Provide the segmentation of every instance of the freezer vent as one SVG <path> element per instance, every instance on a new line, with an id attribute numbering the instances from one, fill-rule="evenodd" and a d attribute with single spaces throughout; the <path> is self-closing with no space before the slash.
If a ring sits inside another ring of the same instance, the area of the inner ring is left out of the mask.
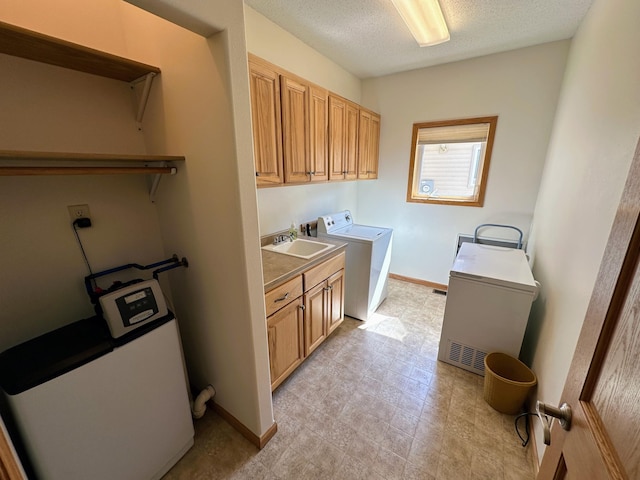
<path id="1" fill-rule="evenodd" d="M 486 352 L 456 342 L 450 341 L 448 358 L 449 362 L 467 370 L 483 375 L 484 375 L 484 357 L 486 356 Z"/>

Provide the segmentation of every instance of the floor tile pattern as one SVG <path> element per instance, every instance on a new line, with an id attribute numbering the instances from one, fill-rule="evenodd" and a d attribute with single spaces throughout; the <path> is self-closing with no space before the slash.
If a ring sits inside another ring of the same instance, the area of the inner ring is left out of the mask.
<path id="1" fill-rule="evenodd" d="M 261 451 L 257 449 L 212 411 L 196 422 L 195 445 L 163 480 L 197 480 L 202 479 L 329 480 L 532 480 L 535 476 L 529 447 L 523 448 L 514 429 L 514 417 L 496 412 L 483 400 L 483 377 L 437 361 L 438 344 L 446 297 L 427 287 L 390 279 L 388 297 L 370 321 L 362 322 L 349 318 L 273 393 L 274 413 L 279 431 Z"/>

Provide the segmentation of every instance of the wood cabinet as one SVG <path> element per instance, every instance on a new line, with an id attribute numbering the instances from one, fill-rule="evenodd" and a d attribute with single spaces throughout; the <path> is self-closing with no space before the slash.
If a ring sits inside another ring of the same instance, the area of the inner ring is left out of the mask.
<path id="1" fill-rule="evenodd" d="M 359 114 L 358 141 L 358 179 L 374 179 L 378 177 L 379 146 L 380 128 L 380 116 L 374 112 L 361 108 Z"/>
<path id="2" fill-rule="evenodd" d="M 310 177 L 310 171 L 308 165 L 309 148 L 308 123 L 308 112 L 309 94 L 307 85 L 285 76 L 281 76 L 282 127 L 284 166 L 284 178 L 286 183 L 302 183 L 308 181 Z"/>
<path id="3" fill-rule="evenodd" d="M 344 320 L 344 278 L 345 252 L 335 256 L 295 277 L 265 294 L 271 381 L 272 391 L 281 384 Z"/>
<path id="4" fill-rule="evenodd" d="M 305 356 L 304 351 L 303 310 L 302 295 L 303 291 L 302 282 L 302 276 L 299 275 L 265 294 L 265 298 L 271 381 L 272 391 L 303 361 Z"/>
<path id="5" fill-rule="evenodd" d="M 282 133 L 285 183 L 302 183 L 328 180 L 327 136 L 328 110 L 328 92 L 321 88 L 307 83 L 301 79 L 281 75 Z"/>
<path id="6" fill-rule="evenodd" d="M 320 87 L 313 85 L 309 85 L 309 165 L 311 173 L 310 181 L 325 181 L 329 179 L 328 159 L 328 91 Z"/>
<path id="7" fill-rule="evenodd" d="M 302 298 L 298 297 L 269 317 L 267 321 L 270 366 L 271 382 L 271 388 L 274 389 L 296 369 L 304 359 L 303 334 L 303 321 Z"/>
<path id="8" fill-rule="evenodd" d="M 344 319 L 343 311 L 344 299 L 344 281 L 343 283 L 345 260 L 345 254 L 343 253 L 311 269 L 303 274 L 305 293 L 304 297 L 305 313 L 304 323 L 305 327 L 305 355 L 307 356 L 315 350 L 326 338 Z"/>
<path id="9" fill-rule="evenodd" d="M 329 94 L 329 137 L 328 141 L 329 159 L 329 180 L 352 180 L 357 178 L 359 107 L 351 102 L 333 94 Z"/>
<path id="10" fill-rule="evenodd" d="M 310 354 L 344 321 L 344 269 L 340 269 L 328 278 L 305 293 L 304 299 L 305 311 L 304 323 L 305 329 L 305 340 L 304 345 L 305 357 Z"/>
<path id="11" fill-rule="evenodd" d="M 250 84 L 255 165 L 258 186 L 278 185 L 283 183 L 296 184 L 328 180 L 327 132 L 328 116 L 328 91 L 249 54 Z"/>
<path id="12" fill-rule="evenodd" d="M 258 187 L 288 184 L 377 178 L 378 166 L 378 150 L 381 116 L 249 53 L 249 63 L 255 167 Z"/>
<path id="13" fill-rule="evenodd" d="M 271 69 L 250 62 L 249 67 L 253 134 L 255 167 L 258 186 L 267 185 L 282 184 L 283 179 L 281 119 L 280 86 L 279 75 Z"/>

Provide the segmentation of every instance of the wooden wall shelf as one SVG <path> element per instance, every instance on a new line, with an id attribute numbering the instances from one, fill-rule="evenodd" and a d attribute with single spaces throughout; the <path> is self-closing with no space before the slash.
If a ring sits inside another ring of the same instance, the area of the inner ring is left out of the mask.
<path id="1" fill-rule="evenodd" d="M 160 73 L 160 68 L 80 45 L 0 21 L 0 53 L 126 82 L 132 86 L 145 82 L 136 111 L 136 121 L 141 123 L 153 78 Z M 149 193 L 152 202 L 162 174 L 175 174 L 177 170 L 172 162 L 183 162 L 186 158 L 179 156 L 156 156 L 140 155 L 15 151 L 0 150 L 0 176 L 51 175 L 102 175 L 125 174 L 151 174 L 155 176 Z"/>
<path id="2" fill-rule="evenodd" d="M 73 153 L 51 152 L 13 151 L 0 150 L 0 176 L 41 175 L 86 175 L 109 174 L 174 174 L 176 169 L 172 162 L 184 162 L 185 156 L 158 156 L 148 155 Z"/>
<path id="3" fill-rule="evenodd" d="M 127 82 L 132 82 L 146 76 L 150 73 L 160 74 L 159 68 L 80 45 L 2 22 L 0 22 L 0 53 L 6 54 L 101 76 Z"/>

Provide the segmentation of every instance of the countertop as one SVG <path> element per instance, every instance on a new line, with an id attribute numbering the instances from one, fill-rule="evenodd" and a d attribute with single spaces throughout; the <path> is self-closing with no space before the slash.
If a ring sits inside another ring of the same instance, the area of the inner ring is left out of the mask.
<path id="1" fill-rule="evenodd" d="M 336 246 L 326 252 L 311 259 L 305 259 L 261 249 L 262 257 L 264 288 L 265 293 L 282 284 L 312 267 L 346 250 L 347 243 L 337 240 L 323 238 L 321 242 L 331 244 Z M 261 245 L 265 245 L 272 241 L 274 235 L 264 237 L 261 241 Z M 298 236 L 302 239 L 315 240 L 320 241 L 315 237 Z"/>

